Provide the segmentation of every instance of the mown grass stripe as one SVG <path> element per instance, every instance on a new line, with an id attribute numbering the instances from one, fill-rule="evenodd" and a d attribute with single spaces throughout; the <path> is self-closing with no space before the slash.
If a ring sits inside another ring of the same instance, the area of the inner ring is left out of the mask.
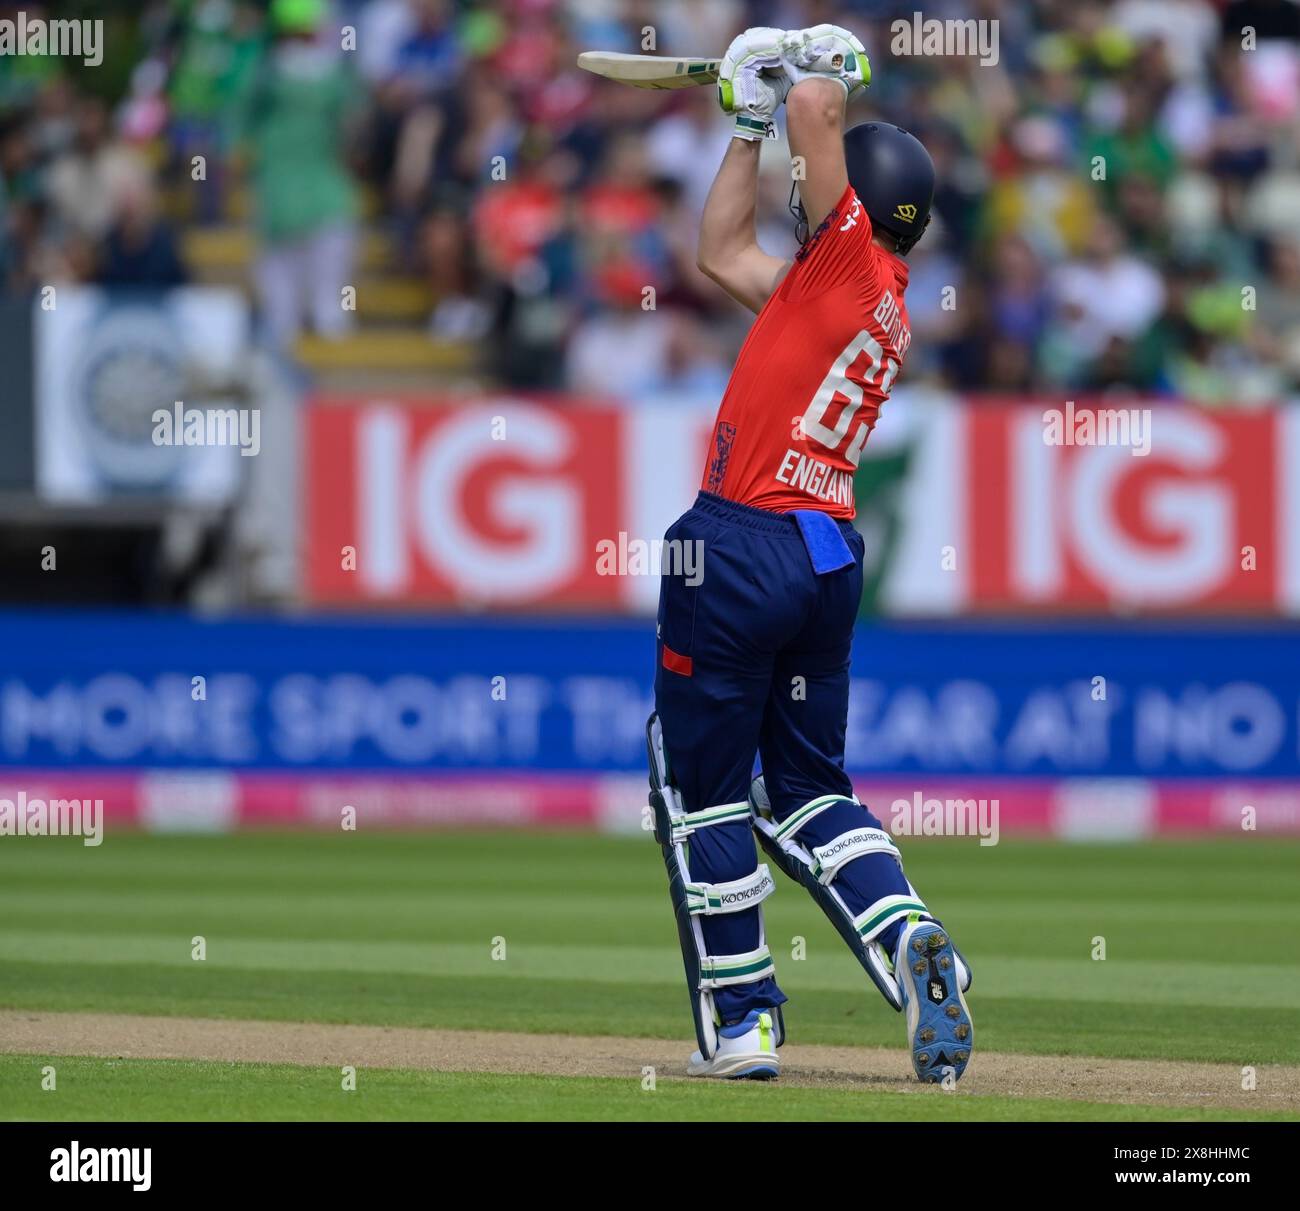
<path id="1" fill-rule="evenodd" d="M 99 886 L 125 876 L 133 887 L 183 888 L 199 884 L 216 887 L 280 886 L 374 887 L 384 889 L 482 888 L 486 878 L 521 888 L 563 888 L 579 868 L 583 889 L 615 891 L 626 885 L 629 872 L 652 871 L 660 860 L 657 848 L 644 837 L 614 838 L 568 834 L 247 834 L 222 837 L 162 837 L 110 833 L 101 848 L 85 848 L 76 839 L 0 838 L 0 886 Z M 1280 837 L 1139 845 L 1069 845 L 1008 840 L 994 847 L 941 839 L 899 839 L 914 883 L 924 891 L 980 899 L 996 887 L 999 901 L 1046 895 L 1048 901 L 1074 895 L 1101 903 L 1109 891 L 1138 892 L 1146 901 L 1177 900 L 1193 903 L 1208 898 L 1229 901 L 1239 897 L 1243 875 L 1249 877 L 1252 894 L 1295 905 L 1300 843 Z"/>
<path id="2" fill-rule="evenodd" d="M 562 946 L 505 942 L 505 959 L 494 959 L 490 936 L 479 943 L 417 943 L 396 941 L 276 940 L 219 935 L 197 920 L 192 930 L 170 935 L 107 936 L 49 932 L 37 935 L 0 931 L 0 960 L 103 966 L 144 962 L 187 971 L 202 967 L 249 971 L 300 970 L 385 974 L 480 975 L 504 981 L 523 978 L 620 983 L 681 983 L 680 954 L 670 946 Z M 1300 969 L 1215 962 L 1053 959 L 982 956 L 976 964 L 977 1000 L 1069 995 L 1081 1001 L 1125 1002 L 1137 1005 L 1240 1005 L 1243 985 L 1252 988 L 1251 1004 L 1282 1009 L 1300 1007 Z M 838 940 L 828 939 L 820 951 L 795 962 L 776 954 L 777 974 L 789 994 L 808 989 L 844 990 L 865 989 L 865 977 Z M 191 959 L 191 936 L 204 935 L 208 955 L 202 962 Z"/>
<path id="3" fill-rule="evenodd" d="M 605 895 L 585 895 L 577 902 L 571 892 L 502 893 L 480 908 L 468 904 L 462 891 L 399 892 L 361 889 L 327 893 L 239 892 L 138 890 L 114 897 L 76 885 L 53 895 L 11 890 L 0 892 L 0 921 L 23 931 L 151 932 L 162 922 L 183 923 L 198 915 L 250 934 L 373 938 L 377 923 L 390 938 L 412 930 L 424 937 L 463 937 L 468 916 L 525 929 L 530 936 L 563 931 L 595 941 L 616 941 L 658 920 L 666 934 L 672 927 L 662 886 Z M 1062 937 L 1077 937 L 1079 920 L 1086 917 L 1093 932 L 1120 940 L 1127 954 L 1148 953 L 1153 957 L 1193 957 L 1205 954 L 1207 936 L 1238 931 L 1269 908 L 1256 903 L 1167 905 L 1130 896 L 1122 905 L 1096 905 L 1080 900 L 1038 904 L 1033 913 L 1034 930 L 1008 935 L 1006 907 L 944 896 L 943 915 L 961 924 L 963 939 L 1049 956 L 1060 951 Z M 778 875 L 776 897 L 765 905 L 766 913 L 815 927 L 821 916 L 801 889 Z M 1242 956 L 1255 963 L 1273 955 L 1280 964 L 1300 962 L 1300 927 L 1293 936 L 1271 939 Z"/>

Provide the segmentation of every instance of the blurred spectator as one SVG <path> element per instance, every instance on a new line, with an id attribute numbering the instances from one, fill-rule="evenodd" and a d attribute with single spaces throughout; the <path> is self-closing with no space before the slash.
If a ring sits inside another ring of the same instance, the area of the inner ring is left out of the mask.
<path id="1" fill-rule="evenodd" d="M 1095 189 L 1070 161 L 1069 149 L 1060 125 L 1044 117 L 1034 116 L 1021 119 L 1010 133 L 1009 144 L 999 151 L 995 168 L 998 178 L 988 194 L 986 238 L 995 239 L 1010 233 L 1021 234 L 1040 255 L 1056 260 L 1080 248 L 1095 205 Z"/>
<path id="2" fill-rule="evenodd" d="M 488 334 L 491 318 L 490 311 L 480 292 L 480 271 L 468 222 L 455 205 L 445 204 L 430 212 L 424 219 L 420 234 L 420 258 L 434 301 L 434 308 L 429 320 L 429 333 L 440 340 L 479 341 Z"/>
<path id="3" fill-rule="evenodd" d="M 1173 76 L 1179 80 L 1200 75 L 1207 57 L 1213 52 L 1219 37 L 1219 22 L 1215 7 L 1209 0 L 1119 0 L 1113 15 L 1113 24 L 1138 44 L 1154 40 L 1162 44 L 1166 61 Z"/>
<path id="4" fill-rule="evenodd" d="M 118 196 L 114 221 L 104 241 L 95 280 L 104 286 L 165 289 L 181 285 L 187 278 L 171 227 L 160 219 L 157 200 L 151 182 L 143 175 L 122 188 Z"/>
<path id="5" fill-rule="evenodd" d="M 93 241 L 103 238 L 113 224 L 115 207 L 120 196 L 144 170 L 137 152 L 112 137 L 107 106 L 97 98 L 86 98 L 77 107 L 75 133 L 70 145 L 54 157 L 46 176 L 46 191 L 55 221 L 77 236 Z"/>
<path id="6" fill-rule="evenodd" d="M 645 267 L 630 262 L 608 265 L 599 271 L 593 286 L 602 309 L 578 327 L 569 345 L 565 379 L 569 390 L 597 395 L 637 398 L 657 389 L 664 380 L 674 333 L 671 313 L 645 308 L 646 292 L 655 288 L 647 283 Z"/>
<path id="7" fill-rule="evenodd" d="M 1113 219 L 1099 215 L 1094 221 L 1083 255 L 1067 262 L 1056 270 L 1051 281 L 1055 329 L 1049 373 L 1054 380 L 1070 386 L 1086 380 L 1094 364 L 1104 357 L 1113 368 L 1118 349 L 1141 337 L 1161 312 L 1165 291 L 1160 275 L 1150 265 L 1125 251 L 1123 234 Z"/>
<path id="8" fill-rule="evenodd" d="M 683 189 L 685 201 L 695 216 L 701 214 L 712 180 L 712 173 L 703 170 L 703 166 L 719 164 L 731 137 L 726 127 L 718 122 L 716 99 L 707 88 L 692 91 L 679 108 L 654 125 L 647 138 L 647 153 L 657 175 L 678 182 Z"/>
<path id="9" fill-rule="evenodd" d="M 1288 371 L 1293 381 L 1300 381 L 1300 232 L 1278 240 L 1272 246 L 1269 259 L 1270 277 L 1259 289 L 1256 304 L 1267 348 L 1264 355 L 1276 358 Z"/>
<path id="10" fill-rule="evenodd" d="M 218 221 L 226 195 L 223 165 L 225 150 L 223 123 L 228 97 L 237 95 L 257 61 L 261 48 L 261 17 L 258 7 L 247 0 L 186 0 L 181 4 L 182 18 L 179 45 L 168 88 L 171 116 L 171 137 L 182 180 L 191 180 L 195 216 L 206 223 Z M 190 167 L 195 156 L 202 156 L 206 165 L 203 180 L 193 182 Z"/>
<path id="11" fill-rule="evenodd" d="M 629 261 L 608 264 L 597 272 L 593 285 L 602 309 L 578 327 L 569 345 L 566 369 L 566 386 L 575 392 L 634 400 L 669 393 L 720 393 L 725 387 L 731 365 L 702 331 L 679 312 L 657 306 L 657 288 L 645 265 Z"/>
<path id="12" fill-rule="evenodd" d="M 337 45 L 327 40 L 322 29 L 326 11 L 323 0 L 274 0 L 270 10 L 274 41 L 245 79 L 234 117 L 235 143 L 247 156 L 262 242 L 256 272 L 267 334 L 274 348 L 289 349 L 308 314 L 316 333 L 335 338 L 349 330 L 352 313 L 343 307 L 342 289 L 351 282 L 355 236 L 356 197 L 345 159 L 349 121 L 358 99 Z"/>
<path id="13" fill-rule="evenodd" d="M 1019 236 L 1010 236 L 1001 241 L 995 250 L 987 304 L 992 333 L 989 364 L 985 371 L 992 387 L 1008 390 L 1027 390 L 1034 381 L 1034 354 L 1040 345 L 1048 322 L 1050 298 L 1041 262 L 1028 242 Z"/>

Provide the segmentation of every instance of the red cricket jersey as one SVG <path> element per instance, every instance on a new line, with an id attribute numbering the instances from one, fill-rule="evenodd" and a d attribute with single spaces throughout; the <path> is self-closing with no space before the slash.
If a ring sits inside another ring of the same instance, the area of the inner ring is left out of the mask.
<path id="1" fill-rule="evenodd" d="M 794 262 L 757 317 L 738 358 L 718 412 L 701 486 L 704 490 L 744 504 L 778 512 L 817 508 L 845 520 L 854 517 L 853 472 L 911 341 L 903 297 L 909 269 L 900 258 L 873 244 L 871 222 L 851 185 Z"/>

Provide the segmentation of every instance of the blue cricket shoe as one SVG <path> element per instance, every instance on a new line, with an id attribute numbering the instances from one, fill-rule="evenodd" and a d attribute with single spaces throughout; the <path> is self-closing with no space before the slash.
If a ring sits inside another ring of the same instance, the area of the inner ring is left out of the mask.
<path id="1" fill-rule="evenodd" d="M 910 921 L 901 934 L 895 959 L 895 974 L 903 996 L 909 1046 L 915 1073 L 924 1082 L 941 1082 L 951 1073 L 954 1080 L 962 1077 L 970 1058 L 973 1040 L 973 1024 L 962 991 L 958 957 L 946 930 L 934 920 Z"/>

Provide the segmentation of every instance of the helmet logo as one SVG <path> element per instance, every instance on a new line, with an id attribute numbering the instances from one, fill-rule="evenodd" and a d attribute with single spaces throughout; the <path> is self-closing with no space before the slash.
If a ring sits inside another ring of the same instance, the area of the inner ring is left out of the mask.
<path id="1" fill-rule="evenodd" d="M 900 204 L 897 205 L 894 213 L 894 217 L 910 224 L 915 221 L 917 214 L 917 207 L 912 204 Z"/>

